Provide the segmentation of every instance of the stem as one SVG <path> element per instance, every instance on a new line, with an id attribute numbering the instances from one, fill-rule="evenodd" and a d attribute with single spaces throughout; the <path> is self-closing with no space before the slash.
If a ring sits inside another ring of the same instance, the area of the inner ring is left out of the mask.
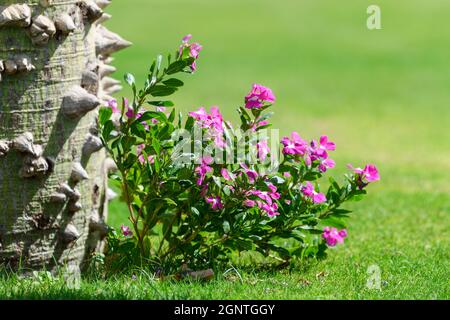
<path id="1" fill-rule="evenodd" d="M 122 185 L 124 188 L 125 193 L 126 197 L 127 206 L 130 213 L 130 221 L 132 222 L 133 226 L 133 227 L 138 238 L 138 242 L 139 248 L 141 252 L 141 255 L 144 256 L 145 252 L 144 253 L 143 236 L 139 231 L 138 225 L 139 221 L 139 215 L 135 218 L 134 210 L 132 206 L 129 189 L 128 188 L 128 184 L 126 183 L 127 179 L 127 172 L 125 171 L 121 171 L 123 179 L 122 181 Z"/>
<path id="2" fill-rule="evenodd" d="M 156 253 L 157 257 L 159 255 L 162 248 L 164 242 L 169 233 L 169 231 L 171 232 L 174 223 L 175 223 L 177 216 L 175 215 L 170 224 L 168 228 L 165 233 L 164 233 L 160 243 L 158 249 Z"/>

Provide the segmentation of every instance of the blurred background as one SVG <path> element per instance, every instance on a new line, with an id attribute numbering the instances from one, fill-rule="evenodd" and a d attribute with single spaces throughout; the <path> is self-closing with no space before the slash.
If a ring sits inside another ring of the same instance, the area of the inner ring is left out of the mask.
<path id="1" fill-rule="evenodd" d="M 186 111 L 218 104 L 226 117 L 237 121 L 236 108 L 255 82 L 272 88 L 277 97 L 272 125 L 286 135 L 296 129 L 304 139 L 316 138 L 325 133 L 338 144 L 333 156 L 338 165 L 330 174 L 339 175 L 345 172 L 347 163 L 357 166 L 372 162 L 379 167 L 382 180 L 369 187 L 369 196 L 362 202 L 349 205 L 355 211 L 350 221 L 348 245 L 331 252 L 331 261 L 350 277 L 357 272 L 364 274 L 368 265 L 375 264 L 380 266 L 387 284 L 400 273 L 408 272 L 411 277 L 402 281 L 418 287 L 428 286 L 431 295 L 448 282 L 450 210 L 450 0 L 344 0 L 224 0 L 115 0 L 108 10 L 113 16 L 106 26 L 134 43 L 132 47 L 116 55 L 117 79 L 127 72 L 134 73 L 138 82 L 143 83 L 149 66 L 158 53 L 165 54 L 176 49 L 184 35 L 191 33 L 204 48 L 200 55 L 197 74 L 185 76 L 185 87 L 172 97 L 178 109 Z M 368 30 L 366 9 L 371 3 L 381 7 L 382 30 Z M 116 200 L 111 206 L 110 221 L 115 227 L 126 221 L 127 210 Z M 130 95 L 126 88 L 122 94 Z"/>

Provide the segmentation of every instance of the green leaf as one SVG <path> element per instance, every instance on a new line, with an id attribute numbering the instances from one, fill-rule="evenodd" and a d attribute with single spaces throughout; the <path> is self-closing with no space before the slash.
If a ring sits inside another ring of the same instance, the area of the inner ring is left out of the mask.
<path id="1" fill-rule="evenodd" d="M 153 73 L 154 69 L 155 71 L 156 61 L 153 61 L 153 62 L 149 70 L 150 73 Z"/>
<path id="2" fill-rule="evenodd" d="M 172 123 L 174 120 L 176 115 L 175 113 L 175 109 L 173 109 L 170 114 L 168 120 L 168 121 Z"/>
<path id="3" fill-rule="evenodd" d="M 135 78 L 132 74 L 128 73 L 126 73 L 124 77 L 124 79 L 132 88 L 135 84 Z"/>
<path id="4" fill-rule="evenodd" d="M 274 112 L 269 112 L 264 114 L 258 118 L 258 121 L 263 121 L 268 119 L 274 115 Z"/>
<path id="5" fill-rule="evenodd" d="M 150 87 L 149 94 L 150 94 L 155 97 L 160 96 L 167 96 L 172 94 L 177 91 L 177 88 L 164 86 L 165 85 L 157 85 L 151 88 Z"/>
<path id="6" fill-rule="evenodd" d="M 121 144 L 124 151 L 124 152 L 128 152 L 135 144 L 137 139 L 133 136 L 124 136 L 122 140 L 121 139 Z"/>
<path id="7" fill-rule="evenodd" d="M 193 128 L 195 121 L 195 119 L 194 118 L 189 116 L 187 120 L 185 125 L 185 129 L 189 131 L 190 130 Z"/>
<path id="8" fill-rule="evenodd" d="M 321 220 L 321 224 L 325 226 L 329 226 L 338 228 L 339 229 L 345 228 L 346 226 L 345 222 L 341 219 L 343 218 L 336 217 L 331 215 L 326 218 Z"/>
<path id="9" fill-rule="evenodd" d="M 137 163 L 138 158 L 137 157 L 135 154 L 130 153 L 127 158 L 123 164 L 123 168 L 125 169 L 129 169 L 130 168 Z"/>
<path id="10" fill-rule="evenodd" d="M 107 107 L 102 107 L 104 108 L 100 108 L 99 113 L 99 124 L 103 126 L 106 122 L 107 121 L 111 118 L 113 112 L 111 108 Z"/>
<path id="11" fill-rule="evenodd" d="M 111 120 L 107 120 L 105 124 L 103 125 L 102 136 L 106 143 L 107 142 L 111 139 L 110 138 L 111 133 L 115 128 L 113 123 Z"/>
<path id="12" fill-rule="evenodd" d="M 352 212 L 351 210 L 341 209 L 334 209 L 332 212 L 332 214 L 337 215 L 346 215 Z"/>
<path id="13" fill-rule="evenodd" d="M 187 66 L 186 61 L 176 61 L 169 65 L 169 66 L 166 71 L 166 74 L 170 75 L 181 71 Z"/>
<path id="14" fill-rule="evenodd" d="M 349 198 L 349 201 L 353 201 L 357 202 L 362 200 L 364 197 L 364 195 L 360 194 L 356 194 L 358 195 L 354 195 Z"/>
<path id="15" fill-rule="evenodd" d="M 111 144 L 111 148 L 114 149 L 119 148 L 117 147 L 121 144 L 122 136 L 117 137 L 116 140 L 115 138 Z"/>
<path id="16" fill-rule="evenodd" d="M 251 118 L 249 114 L 247 112 L 243 107 L 240 107 L 238 110 L 238 111 L 246 122 L 246 123 L 251 122 Z"/>
<path id="17" fill-rule="evenodd" d="M 158 154 L 159 154 L 161 150 L 160 142 L 156 139 L 153 139 L 152 142 L 152 146 L 154 149 L 157 155 Z"/>
<path id="18" fill-rule="evenodd" d="M 169 198 L 164 198 L 164 201 L 169 205 L 173 206 L 177 206 L 177 203 L 173 200 Z"/>
<path id="19" fill-rule="evenodd" d="M 171 101 L 148 101 L 149 104 L 154 106 L 161 107 L 173 107 L 174 105 L 175 104 Z"/>
<path id="20" fill-rule="evenodd" d="M 145 111 L 140 118 L 135 121 L 140 123 L 152 119 L 156 119 L 160 121 L 165 122 L 167 121 L 166 115 L 164 113 L 155 111 Z"/>
<path id="21" fill-rule="evenodd" d="M 272 176 L 274 177 L 270 178 L 270 181 L 275 184 L 281 184 L 285 183 L 286 180 L 278 176 Z"/>
<path id="22" fill-rule="evenodd" d="M 228 234 L 230 231 L 231 230 L 230 225 L 228 221 L 224 221 L 223 224 L 223 229 L 225 234 Z"/>
<path id="23" fill-rule="evenodd" d="M 214 176 L 212 176 L 214 182 L 220 189 L 221 187 L 221 181 L 220 177 Z"/>
<path id="24" fill-rule="evenodd" d="M 183 116 L 182 112 L 179 112 L 178 117 L 178 128 L 181 128 L 182 126 L 182 122 Z"/>
<path id="25" fill-rule="evenodd" d="M 136 136 L 145 140 L 146 138 L 146 132 L 145 128 L 143 124 L 139 122 L 134 122 L 131 126 L 131 130 L 132 134 L 136 135 Z"/>
<path id="26" fill-rule="evenodd" d="M 200 214 L 199 210 L 195 207 L 191 207 L 191 212 L 198 217 L 200 216 Z"/>
<path id="27" fill-rule="evenodd" d="M 184 85 L 183 81 L 179 80 L 175 78 L 171 78 L 162 82 L 169 87 L 182 87 Z"/>
<path id="28" fill-rule="evenodd" d="M 230 186 L 226 185 L 225 187 L 224 185 L 223 191 L 226 196 L 230 196 L 231 194 L 231 190 Z"/>
<path id="29" fill-rule="evenodd" d="M 190 180 L 184 179 L 180 179 L 176 178 L 176 180 L 183 188 L 187 188 L 193 185 L 193 182 Z"/>

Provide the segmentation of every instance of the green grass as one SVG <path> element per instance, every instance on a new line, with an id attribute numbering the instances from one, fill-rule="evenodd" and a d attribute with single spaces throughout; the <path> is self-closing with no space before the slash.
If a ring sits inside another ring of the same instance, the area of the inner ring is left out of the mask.
<path id="1" fill-rule="evenodd" d="M 376 1 L 382 9 L 382 30 L 370 31 L 366 28 L 366 7 L 374 1 L 358 0 L 337 1 L 261 0 L 233 0 L 221 1 L 199 0 L 129 0 L 114 2 L 109 10 L 114 16 L 107 26 L 134 43 L 133 47 L 116 55 L 117 77 L 130 71 L 143 81 L 149 63 L 157 54 L 172 51 L 185 33 L 192 33 L 195 39 L 204 45 L 197 74 L 186 78 L 186 86 L 173 98 L 179 109 L 186 111 L 202 106 L 219 105 L 226 116 L 237 121 L 235 110 L 254 81 L 272 87 L 278 98 L 273 123 L 284 135 L 295 129 L 307 139 L 326 133 L 337 143 L 337 151 L 332 155 L 338 164 L 333 174 L 342 174 L 348 162 L 358 165 L 373 161 L 381 169 L 382 181 L 369 187 L 369 196 L 363 201 L 350 205 L 355 211 L 351 220 L 346 244 L 330 250 L 328 259 L 291 272 L 256 273 L 240 270 L 242 283 L 236 275 L 223 277 L 219 271 L 216 280 L 206 284 L 198 283 L 159 281 L 142 275 L 136 280 L 123 276 L 105 281 L 88 279 L 82 282 L 81 290 L 68 290 L 61 279 L 52 284 L 31 285 L 31 280 L 18 280 L 14 277 L 0 281 L 0 297 L 63 298 L 94 298 L 155 299 L 159 298 L 218 299 L 238 298 L 254 299 L 450 299 L 449 265 L 450 259 L 450 48 L 448 23 L 450 4 L 447 0 Z M 380 291 L 366 288 L 369 265 L 378 265 L 381 271 L 382 285 Z M 109 222 L 116 227 L 126 220 L 126 210 L 122 204 L 113 202 Z"/>

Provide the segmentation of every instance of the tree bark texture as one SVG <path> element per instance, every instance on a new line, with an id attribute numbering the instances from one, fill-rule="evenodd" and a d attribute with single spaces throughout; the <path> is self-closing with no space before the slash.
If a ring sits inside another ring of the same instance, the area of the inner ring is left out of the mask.
<path id="1" fill-rule="evenodd" d="M 14 268 L 46 268 L 50 270 L 65 264 L 83 268 L 93 252 L 101 247 L 102 238 L 106 235 L 107 199 L 107 172 L 110 167 L 97 132 L 97 108 L 121 87 L 119 82 L 107 76 L 115 70 L 109 64 L 113 52 L 128 47 L 129 43 L 99 24 L 110 16 L 101 11 L 111 1 L 105 0 L 32 0 L 24 1 L 0 0 L 0 264 L 6 264 Z"/>

